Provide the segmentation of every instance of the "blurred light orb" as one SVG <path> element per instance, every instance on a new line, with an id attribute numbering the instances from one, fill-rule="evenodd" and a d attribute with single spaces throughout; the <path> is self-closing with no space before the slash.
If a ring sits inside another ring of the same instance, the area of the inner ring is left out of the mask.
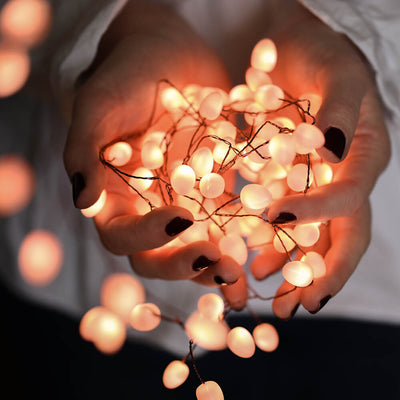
<path id="1" fill-rule="evenodd" d="M 301 259 L 301 261 L 306 263 L 307 264 L 312 268 L 313 272 L 314 278 L 319 278 L 325 275 L 326 273 L 326 264 L 324 258 L 319 253 L 312 251 L 306 253 Z"/>
<path id="2" fill-rule="evenodd" d="M 256 346 L 261 350 L 266 352 L 270 352 L 275 351 L 278 346 L 279 342 L 279 336 L 277 331 L 275 327 L 268 323 L 261 323 L 256 326 L 253 331 L 253 335 Z"/>
<path id="3" fill-rule="evenodd" d="M 249 184 L 244 186 L 241 190 L 240 195 L 240 199 L 243 205 L 246 209 L 255 210 L 260 210 L 264 211 L 265 208 L 271 203 L 272 199 L 271 194 L 267 188 L 262 185 L 258 184 Z"/>
<path id="4" fill-rule="evenodd" d="M 22 48 L 0 44 L 0 97 L 7 97 L 12 95 L 21 89 L 25 84 L 28 78 L 30 71 L 30 61 L 29 56 L 26 50 Z"/>
<path id="5" fill-rule="evenodd" d="M 224 396 L 222 391 L 220 387 L 216 382 L 212 381 L 207 381 L 201 384 L 200 384 L 196 390 L 196 394 L 197 400 L 224 400 Z"/>
<path id="6" fill-rule="evenodd" d="M 317 163 L 312 166 L 312 170 L 314 175 L 314 179 L 317 186 L 322 186 L 327 184 L 331 182 L 333 177 L 333 173 L 332 169 L 329 164 L 323 163 Z"/>
<path id="7" fill-rule="evenodd" d="M 277 60 L 277 51 L 276 47 L 274 43 L 271 39 L 266 38 L 259 41 L 255 46 L 252 51 L 251 58 L 251 65 L 252 67 L 265 72 L 271 72 L 274 68 L 276 64 Z"/>
<path id="8" fill-rule="evenodd" d="M 179 165 L 172 171 L 171 176 L 171 183 L 173 190 L 177 193 L 182 195 L 186 195 L 190 193 L 194 187 L 196 179 L 196 175 L 193 169 L 188 165 Z"/>
<path id="9" fill-rule="evenodd" d="M 236 355 L 243 358 L 249 358 L 253 356 L 255 352 L 255 343 L 253 337 L 248 330 L 243 327 L 238 326 L 234 328 L 228 333 L 227 340 L 227 344 L 229 349 Z"/>
<path id="10" fill-rule="evenodd" d="M 233 149 L 232 150 L 233 146 L 228 139 L 228 143 L 222 141 L 217 143 L 216 144 L 213 150 L 213 158 L 216 163 L 225 165 L 229 163 L 235 157 L 235 153 Z"/>
<path id="11" fill-rule="evenodd" d="M 147 168 L 143 167 L 139 167 L 133 171 L 131 175 L 134 176 L 129 179 L 129 184 L 140 193 L 142 193 L 149 189 L 152 185 L 154 176 L 151 170 Z"/>
<path id="12" fill-rule="evenodd" d="M 226 348 L 226 340 L 229 328 L 224 320 L 213 320 L 206 317 L 198 311 L 196 311 L 190 315 L 185 324 L 185 329 L 188 335 L 196 345 L 208 350 L 222 350 Z"/>
<path id="13" fill-rule="evenodd" d="M 103 190 L 100 195 L 96 202 L 91 206 L 85 209 L 81 209 L 81 212 L 85 217 L 90 218 L 95 217 L 103 208 L 106 202 L 107 198 L 107 194 L 105 190 Z"/>
<path id="14" fill-rule="evenodd" d="M 161 167 L 164 163 L 164 155 L 161 148 L 157 142 L 153 141 L 146 141 L 142 144 L 141 155 L 141 159 L 144 167 L 148 169 L 157 169 Z"/>
<path id="15" fill-rule="evenodd" d="M 218 294 L 212 293 L 206 293 L 199 298 L 197 305 L 198 311 L 205 317 L 214 320 L 219 320 L 223 316 L 224 308 L 224 302 L 222 298 Z"/>
<path id="16" fill-rule="evenodd" d="M 129 321 L 130 313 L 135 306 L 144 302 L 145 300 L 145 290 L 140 280 L 130 274 L 119 272 L 108 275 L 103 281 L 100 290 L 100 303 L 105 307 L 121 317 L 125 321 Z"/>
<path id="17" fill-rule="evenodd" d="M 310 223 L 306 224 L 299 224 L 295 226 L 293 231 L 294 237 L 296 241 L 300 246 L 309 247 L 315 244 L 318 240 L 320 236 L 320 232 L 318 224 L 314 223 Z"/>
<path id="18" fill-rule="evenodd" d="M 182 107 L 183 107 L 188 104 L 187 103 L 180 92 L 175 88 L 171 87 L 169 87 L 162 90 L 160 98 L 162 104 L 165 109 L 173 113 L 177 111 Z"/>
<path id="19" fill-rule="evenodd" d="M 135 329 L 139 331 L 150 331 L 156 328 L 160 324 L 161 320 L 161 313 L 159 308 L 156 304 L 152 303 L 143 303 L 135 306 L 132 310 L 129 317 L 129 322 L 131 326 Z"/>
<path id="20" fill-rule="evenodd" d="M 205 97 L 202 101 L 199 108 L 199 112 L 200 116 L 209 120 L 214 120 L 218 118 L 222 110 L 223 106 L 223 98 L 220 92 L 212 92 Z"/>
<path id="21" fill-rule="evenodd" d="M 283 103 L 282 99 L 284 99 L 284 93 L 282 89 L 275 85 L 270 84 L 264 85 L 259 87 L 255 93 L 254 97 L 256 102 L 263 106 L 265 110 L 271 111 L 272 110 L 276 110 L 281 107 Z"/>
<path id="22" fill-rule="evenodd" d="M 295 165 L 288 171 L 287 176 L 287 184 L 290 189 L 297 192 L 304 191 L 306 187 L 311 185 L 313 181 L 313 173 L 311 167 L 309 170 L 308 165 L 301 163 Z"/>
<path id="23" fill-rule="evenodd" d="M 258 69 L 251 67 L 246 70 L 245 77 L 245 79 L 246 83 L 250 90 L 254 92 L 261 86 L 272 84 L 272 80 L 268 74 Z"/>
<path id="24" fill-rule="evenodd" d="M 80 321 L 79 327 L 79 331 L 80 335 L 84 340 L 93 342 L 95 335 L 93 329 L 93 322 L 97 317 L 103 310 L 107 310 L 103 307 L 101 306 L 97 306 L 88 310 L 83 316 Z"/>
<path id="25" fill-rule="evenodd" d="M 221 238 L 218 244 L 219 250 L 220 248 L 221 253 L 229 256 L 233 258 L 239 265 L 243 265 L 246 263 L 248 256 L 248 252 L 246 244 L 240 235 L 236 234 L 227 234 Z"/>
<path id="26" fill-rule="evenodd" d="M 174 360 L 166 367 L 164 371 L 162 380 L 165 387 L 169 389 L 173 389 L 178 387 L 184 383 L 189 375 L 190 370 L 187 364 L 182 361 L 178 360 Z"/>
<path id="27" fill-rule="evenodd" d="M 292 136 L 288 134 L 279 134 L 274 136 L 270 139 L 269 146 L 270 153 L 273 160 L 279 164 L 284 165 L 288 165 L 292 163 L 296 155 L 295 144 Z"/>
<path id="28" fill-rule="evenodd" d="M 228 121 L 223 120 L 221 121 L 217 121 L 215 124 L 215 135 L 222 139 L 227 139 L 233 142 L 235 141 L 237 133 L 237 129 L 236 128 L 232 123 Z"/>
<path id="29" fill-rule="evenodd" d="M 313 270 L 309 265 L 304 262 L 300 261 L 291 261 L 286 263 L 282 269 L 282 274 L 285 280 L 295 286 L 300 287 L 305 287 L 311 284 L 313 280 Z"/>
<path id="30" fill-rule="evenodd" d="M 8 40 L 17 43 L 20 45 L 30 47 L 37 45 L 44 39 L 49 29 L 51 21 L 51 7 L 47 0 L 9 0 L 3 7 L 0 13 L 0 33 Z"/>
<path id="31" fill-rule="evenodd" d="M 194 170 L 197 177 L 202 177 L 207 174 L 211 173 L 213 168 L 214 163 L 212 151 L 207 147 L 201 147 L 195 151 L 192 155 L 189 161 L 189 166 Z"/>
<path id="32" fill-rule="evenodd" d="M 220 196 L 224 193 L 225 187 L 225 182 L 224 178 L 220 175 L 216 173 L 208 173 L 201 178 L 199 185 L 200 193 L 206 198 L 214 199 Z"/>
<path id="33" fill-rule="evenodd" d="M 35 185 L 35 176 L 32 168 L 28 162 L 20 156 L 12 154 L 8 154 L 0 156 L 0 217 L 5 216 L 10 216 L 16 214 L 26 207 L 33 197 Z"/>
<path id="34" fill-rule="evenodd" d="M 117 142 L 108 147 L 105 152 L 105 160 L 116 167 L 126 165 L 130 161 L 132 154 L 132 147 L 126 142 L 120 141 L 122 142 Z"/>
<path id="35" fill-rule="evenodd" d="M 18 255 L 19 271 L 24 280 L 31 285 L 40 287 L 48 285 L 56 278 L 60 271 L 63 260 L 63 249 L 61 243 L 53 233 L 43 230 L 33 230 L 24 239 L 20 246 Z"/>

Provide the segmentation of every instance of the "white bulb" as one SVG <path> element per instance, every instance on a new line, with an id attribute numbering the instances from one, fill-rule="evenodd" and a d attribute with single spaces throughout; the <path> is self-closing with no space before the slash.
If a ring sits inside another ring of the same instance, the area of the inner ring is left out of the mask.
<path id="1" fill-rule="evenodd" d="M 222 141 L 218 142 L 217 142 L 214 148 L 213 153 L 213 158 L 216 163 L 225 165 L 227 164 L 234 159 L 236 155 L 234 151 L 233 152 L 233 147 L 227 143 Z"/>
<path id="2" fill-rule="evenodd" d="M 161 167 L 164 163 L 164 155 L 158 143 L 154 141 L 147 141 L 143 143 L 141 151 L 141 159 L 144 167 L 150 169 L 156 169 Z"/>
<path id="3" fill-rule="evenodd" d="M 195 172 L 197 177 L 201 177 L 207 174 L 212 172 L 214 162 L 213 157 L 212 151 L 207 147 L 200 147 L 193 153 L 188 163 Z"/>
<path id="4" fill-rule="evenodd" d="M 224 121 L 219 121 L 215 123 L 215 135 L 223 139 L 227 139 L 233 143 L 235 143 L 234 142 L 236 138 L 237 130 L 236 128 L 231 122 L 223 120 Z"/>
<path id="5" fill-rule="evenodd" d="M 212 92 L 204 98 L 200 105 L 199 112 L 202 117 L 210 120 L 214 120 L 218 118 L 222 110 L 223 106 L 223 98 L 220 92 Z"/>
<path id="6" fill-rule="evenodd" d="M 229 349 L 236 355 L 243 358 L 249 358 L 253 356 L 255 352 L 255 344 L 254 340 L 252 336 L 248 330 L 239 326 L 234 328 L 228 333 L 227 340 L 227 344 Z"/>
<path id="7" fill-rule="evenodd" d="M 275 234 L 273 229 L 270 224 L 262 223 L 255 227 L 249 235 L 247 239 L 247 244 L 249 248 L 256 249 L 265 245 L 272 242 L 273 238 Z"/>
<path id="8" fill-rule="evenodd" d="M 153 182 L 153 178 L 154 176 L 152 172 L 148 169 L 143 167 L 138 168 L 132 172 L 132 176 L 129 180 L 129 184 L 134 188 L 140 193 L 144 192 L 150 188 Z"/>
<path id="9" fill-rule="evenodd" d="M 122 166 L 126 164 L 130 161 L 132 154 L 132 147 L 126 142 L 117 142 L 107 148 L 105 152 L 105 160 L 114 166 Z"/>
<path id="10" fill-rule="evenodd" d="M 273 241 L 273 245 L 276 251 L 281 253 L 285 253 L 291 251 L 296 245 L 297 244 L 293 241 L 294 237 L 293 229 L 285 227 L 284 232 L 280 230 L 278 230 L 275 236 Z"/>
<path id="11" fill-rule="evenodd" d="M 245 120 L 249 126 L 253 126 L 257 127 L 264 123 L 266 119 L 266 116 L 264 108 L 260 104 L 252 102 L 246 107 L 245 112 Z"/>
<path id="12" fill-rule="evenodd" d="M 269 84 L 273 84 L 270 76 L 266 73 L 258 69 L 256 69 L 252 67 L 251 67 L 246 70 L 245 79 L 247 86 L 251 89 L 249 90 L 255 91 L 261 86 Z"/>
<path id="13" fill-rule="evenodd" d="M 210 173 L 203 176 L 200 181 L 199 186 L 200 191 L 202 195 L 206 198 L 212 198 L 210 199 L 216 198 L 223 194 L 225 189 L 225 182 L 224 178 L 220 175 L 216 173 Z"/>
<path id="14" fill-rule="evenodd" d="M 168 365 L 165 369 L 163 374 L 163 378 L 162 378 L 164 386 L 169 389 L 173 389 L 178 387 L 184 383 L 189 375 L 189 368 L 185 362 L 179 360 L 175 360 L 168 364 Z"/>
<path id="15" fill-rule="evenodd" d="M 224 302 L 222 298 L 218 295 L 214 293 L 206 293 L 199 298 L 197 305 L 198 311 L 205 317 L 210 319 L 217 320 L 221 318 L 223 314 L 224 310 Z"/>
<path id="16" fill-rule="evenodd" d="M 295 146 L 294 141 L 292 136 L 288 134 L 279 134 L 273 137 L 272 137 L 269 143 L 269 148 L 272 159 L 276 162 L 282 165 L 287 165 L 292 163 L 296 155 Z"/>
<path id="17" fill-rule="evenodd" d="M 311 267 L 307 264 L 303 262 L 299 261 L 291 261 L 284 265 L 282 269 L 282 273 L 285 280 L 291 284 L 295 286 L 301 287 L 305 287 L 311 284 L 313 280 L 313 272 Z"/>
<path id="18" fill-rule="evenodd" d="M 107 194 L 105 190 L 103 190 L 100 195 L 97 201 L 91 206 L 85 209 L 82 209 L 81 212 L 85 217 L 90 218 L 96 216 L 103 208 L 106 202 L 107 196 Z"/>
<path id="19" fill-rule="evenodd" d="M 255 94 L 254 98 L 256 102 L 263 106 L 265 110 L 276 110 L 282 106 L 283 101 L 284 97 L 284 93 L 282 89 L 276 85 L 268 84 L 270 85 L 265 85 L 258 88 Z"/>
<path id="20" fill-rule="evenodd" d="M 241 189 L 240 195 L 240 199 L 243 205 L 247 209 L 254 210 L 258 210 L 262 209 L 263 210 L 271 203 L 272 199 L 271 193 L 269 192 L 267 188 L 261 185 L 257 184 L 248 184 Z"/>
<path id="21" fill-rule="evenodd" d="M 172 87 L 168 87 L 162 91 L 160 96 L 161 102 L 165 109 L 171 112 L 175 112 L 186 105 L 188 105 L 186 101 L 178 90 Z"/>
<path id="22" fill-rule="evenodd" d="M 281 116 L 273 119 L 272 122 L 276 124 L 282 128 L 286 128 L 292 130 L 294 130 L 296 127 L 295 123 L 289 118 Z"/>
<path id="23" fill-rule="evenodd" d="M 312 268 L 313 272 L 314 278 L 318 278 L 324 276 L 326 273 L 326 265 L 323 257 L 319 254 L 313 251 L 311 251 L 306 253 L 301 259 L 301 261 L 307 263 Z"/>
<path id="24" fill-rule="evenodd" d="M 329 164 L 323 163 L 315 163 L 317 164 L 313 164 L 312 168 L 314 176 L 314 179 L 317 186 L 322 186 L 327 184 L 331 182 L 333 177 L 333 173 L 332 169 Z"/>
<path id="25" fill-rule="evenodd" d="M 166 152 L 167 148 L 166 143 L 167 145 L 167 136 L 166 132 L 162 131 L 151 131 L 153 132 L 148 132 L 144 137 L 142 145 L 149 141 L 154 142 L 158 145 L 163 153 Z"/>
<path id="26" fill-rule="evenodd" d="M 276 64 L 277 60 L 277 51 L 276 47 L 274 43 L 271 39 L 266 38 L 261 40 L 257 43 L 253 49 L 251 56 L 251 66 L 262 71 L 269 72 L 273 70 Z"/>
<path id="27" fill-rule="evenodd" d="M 307 164 L 300 163 L 295 165 L 288 171 L 287 178 L 287 183 L 288 187 L 294 191 L 305 191 L 307 184 L 310 186 L 313 180 L 313 176 L 311 167 L 309 171 Z M 308 178 L 308 183 L 307 181 Z"/>
<path id="28" fill-rule="evenodd" d="M 313 223 L 307 224 L 300 224 L 295 226 L 293 234 L 296 241 L 300 246 L 309 247 L 313 245 L 318 241 L 320 234 L 319 228 L 317 224 Z"/>
<path id="29" fill-rule="evenodd" d="M 248 252 L 247 247 L 245 243 L 241 237 L 237 234 L 229 234 L 222 237 L 218 244 L 220 250 L 222 254 L 228 255 L 234 259 L 239 265 L 243 265 L 247 262 Z"/>
<path id="30" fill-rule="evenodd" d="M 321 130 L 314 125 L 309 124 L 305 123 L 300 123 L 293 132 L 293 136 L 295 143 L 296 148 L 296 152 L 300 154 L 307 154 L 311 152 L 315 149 L 319 149 L 323 146 L 325 142 L 325 138 Z"/>
<path id="31" fill-rule="evenodd" d="M 280 131 L 278 127 L 274 125 L 269 123 L 265 123 L 262 127 L 257 130 L 257 138 L 263 140 L 267 142 L 268 141 L 274 136 L 280 133 L 278 132 Z"/>
<path id="32" fill-rule="evenodd" d="M 243 84 L 242 84 L 234 86 L 230 91 L 229 94 L 230 101 L 233 102 L 248 101 L 253 99 L 253 94 L 247 85 Z"/>
<path id="33" fill-rule="evenodd" d="M 264 185 L 266 185 L 270 183 L 275 180 L 279 180 L 283 179 L 287 177 L 287 170 L 280 164 L 273 160 L 270 160 L 265 166 L 261 172 L 260 173 L 260 182 Z"/>
<path id="34" fill-rule="evenodd" d="M 249 155 L 248 158 L 253 162 L 262 164 L 266 164 L 270 157 L 270 155 L 268 143 L 261 138 L 256 137 L 256 138 L 252 140 L 250 145 L 253 150 Z"/>
<path id="35" fill-rule="evenodd" d="M 194 187 L 195 183 L 196 177 L 195 173 L 191 167 L 187 165 L 179 165 L 172 171 L 171 176 L 171 183 L 173 190 L 177 193 L 182 195 L 186 195 L 191 192 Z"/>
<path id="36" fill-rule="evenodd" d="M 161 320 L 161 314 L 160 310 L 156 304 L 150 303 L 143 303 L 135 306 L 132 310 L 129 317 L 129 322 L 134 329 L 141 331 L 149 331 L 154 329 L 160 324 Z"/>
<path id="37" fill-rule="evenodd" d="M 257 325 L 253 331 L 253 336 L 257 347 L 266 352 L 270 352 L 274 351 L 278 347 L 279 341 L 279 336 L 277 331 L 275 327 L 268 323 L 262 323 Z"/>
<path id="38" fill-rule="evenodd" d="M 196 394 L 197 400 L 224 400 L 224 396 L 222 391 L 220 387 L 216 382 L 212 381 L 207 381 L 203 383 L 196 389 Z"/>

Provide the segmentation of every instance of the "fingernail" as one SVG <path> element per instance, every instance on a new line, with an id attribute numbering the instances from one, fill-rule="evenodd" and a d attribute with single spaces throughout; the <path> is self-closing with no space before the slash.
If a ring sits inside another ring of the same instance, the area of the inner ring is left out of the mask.
<path id="1" fill-rule="evenodd" d="M 174 236 L 180 233 L 190 227 L 193 223 L 193 221 L 186 219 L 178 217 L 176 217 L 170 221 L 166 226 L 165 228 L 165 232 L 170 236 Z"/>
<path id="2" fill-rule="evenodd" d="M 340 159 L 342 158 L 345 148 L 346 143 L 346 139 L 344 134 L 343 131 L 339 129 L 334 127 L 330 127 L 325 133 L 325 143 L 324 147 L 331 151 L 332 152 Z"/>
<path id="3" fill-rule="evenodd" d="M 224 281 L 222 277 L 218 276 L 214 276 L 214 280 L 218 285 L 223 286 L 227 286 L 228 284 Z"/>
<path id="4" fill-rule="evenodd" d="M 314 311 L 310 311 L 311 314 L 315 314 L 321 310 L 327 303 L 331 298 L 333 296 L 329 295 L 325 297 L 320 301 L 320 303 L 318 309 Z"/>
<path id="5" fill-rule="evenodd" d="M 194 262 L 192 265 L 193 270 L 196 271 L 200 271 L 206 269 L 206 268 L 215 264 L 219 261 L 218 260 L 216 261 L 211 260 L 204 256 L 199 256 Z"/>
<path id="6" fill-rule="evenodd" d="M 76 208 L 77 206 L 76 204 L 80 194 L 85 187 L 85 181 L 83 175 L 80 173 L 75 173 L 72 178 L 71 180 L 72 184 L 73 196 L 73 201 Z"/>
<path id="7" fill-rule="evenodd" d="M 296 220 L 297 218 L 294 214 L 287 212 L 281 212 L 272 222 L 272 224 L 281 224 L 291 222 Z"/>

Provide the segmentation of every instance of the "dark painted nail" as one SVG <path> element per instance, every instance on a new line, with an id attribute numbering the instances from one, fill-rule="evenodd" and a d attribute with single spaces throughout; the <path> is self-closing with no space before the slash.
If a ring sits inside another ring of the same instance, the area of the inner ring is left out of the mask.
<path id="1" fill-rule="evenodd" d="M 85 187 L 85 181 L 83 175 L 80 173 L 75 173 L 72 178 L 71 183 L 72 181 L 73 199 L 73 200 L 75 207 L 79 196 L 82 191 Z"/>
<path id="2" fill-rule="evenodd" d="M 211 260 L 204 256 L 199 256 L 194 262 L 192 265 L 193 270 L 196 271 L 200 271 L 206 269 L 206 268 L 215 264 L 219 261 L 218 260 L 216 261 Z"/>
<path id="3" fill-rule="evenodd" d="M 315 314 L 321 310 L 327 303 L 331 298 L 332 297 L 331 295 L 327 295 L 327 296 L 322 299 L 321 299 L 318 309 L 314 311 L 310 311 L 311 314 Z"/>
<path id="4" fill-rule="evenodd" d="M 275 220 L 271 222 L 274 224 L 279 224 L 291 222 L 296 220 L 297 218 L 294 214 L 287 212 L 281 212 L 275 219 Z"/>
<path id="5" fill-rule="evenodd" d="M 214 280 L 217 284 L 222 286 L 226 286 L 227 284 L 223 279 L 222 277 L 218 276 L 214 276 Z"/>
<path id="6" fill-rule="evenodd" d="M 165 232 L 170 236 L 174 236 L 182 232 L 188 228 L 193 224 L 193 221 L 186 219 L 178 217 L 176 217 L 170 221 L 166 226 L 165 228 Z"/>
<path id="7" fill-rule="evenodd" d="M 346 138 L 343 132 L 339 129 L 334 127 L 330 127 L 325 133 L 325 148 L 326 148 L 332 152 L 340 159 L 342 158 L 345 149 L 346 143 Z"/>

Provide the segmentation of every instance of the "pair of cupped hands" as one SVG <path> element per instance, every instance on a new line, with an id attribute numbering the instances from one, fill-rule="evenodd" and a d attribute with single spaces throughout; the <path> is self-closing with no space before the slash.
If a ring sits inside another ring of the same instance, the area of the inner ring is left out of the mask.
<path id="1" fill-rule="evenodd" d="M 179 88 L 192 83 L 207 86 L 219 87 L 228 91 L 231 85 L 224 66 L 218 57 L 184 21 L 164 6 L 143 2 L 129 2 L 103 36 L 95 59 L 84 81 L 77 90 L 71 114 L 71 123 L 64 154 L 65 167 L 72 182 L 75 206 L 82 209 L 94 204 L 104 188 L 108 193 L 106 205 L 94 220 L 103 245 L 114 254 L 127 255 L 135 272 L 143 277 L 170 280 L 190 279 L 206 286 L 220 285 L 226 300 L 236 309 L 244 308 L 248 296 L 245 276 L 242 268 L 230 257 L 222 254 L 215 243 L 202 241 L 177 248 L 171 247 L 155 250 L 169 242 L 190 225 L 194 217 L 188 210 L 172 205 L 156 209 L 143 216 L 136 215 L 132 200 L 136 194 L 110 170 L 99 161 L 99 153 L 107 144 L 127 135 L 137 133 L 138 144 L 151 114 L 157 83 L 166 78 Z M 390 156 L 390 146 L 380 103 L 374 87 L 371 71 L 360 53 L 347 38 L 333 31 L 293 0 L 283 16 L 275 15 L 264 36 L 274 40 L 278 49 L 278 61 L 271 78 L 294 97 L 311 92 L 319 93 L 324 100 L 316 117 L 316 124 L 326 135 L 325 146 L 319 150 L 319 155 L 335 169 L 333 182 L 304 194 L 290 195 L 274 202 L 268 210 L 269 221 L 278 220 L 283 223 L 288 215 L 297 223 L 331 220 L 314 250 L 325 256 L 327 275 L 315 280 L 310 286 L 292 291 L 274 300 L 273 311 L 279 318 L 288 319 L 294 315 L 299 304 L 312 313 L 319 311 L 329 298 L 337 294 L 352 274 L 368 246 L 371 234 L 371 221 L 369 196 L 377 179 L 386 166 Z M 281 269 L 287 256 L 276 252 L 272 245 L 266 245 L 250 266 L 255 279 L 262 280 Z M 285 281 L 277 291 L 277 295 L 288 291 L 293 287 Z"/>

